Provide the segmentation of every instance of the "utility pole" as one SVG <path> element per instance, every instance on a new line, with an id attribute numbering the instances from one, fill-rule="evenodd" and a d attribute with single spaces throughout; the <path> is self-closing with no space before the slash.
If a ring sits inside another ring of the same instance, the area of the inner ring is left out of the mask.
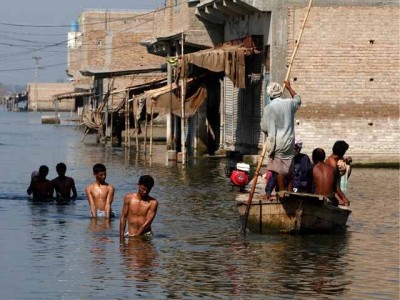
<path id="1" fill-rule="evenodd" d="M 34 96 L 35 100 L 34 110 L 37 111 L 38 101 L 38 75 L 39 65 L 39 61 L 41 58 L 42 57 L 35 56 L 33 57 L 32 57 L 35 61 L 35 98 Z"/>
<path id="2" fill-rule="evenodd" d="M 187 80 L 186 76 L 185 71 L 183 71 L 184 75 L 181 79 L 181 145 L 182 161 L 182 165 L 186 165 L 186 144 L 185 123 L 186 119 L 185 112 L 186 88 L 186 84 Z M 182 30 L 181 39 L 181 50 L 182 66 L 183 64 L 182 70 L 185 70 L 184 63 L 184 33 Z"/>

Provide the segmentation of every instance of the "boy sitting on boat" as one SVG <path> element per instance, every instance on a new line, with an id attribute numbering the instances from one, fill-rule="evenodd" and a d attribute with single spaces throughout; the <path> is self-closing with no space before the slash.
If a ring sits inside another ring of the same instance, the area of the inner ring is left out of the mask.
<path id="1" fill-rule="evenodd" d="M 328 164 L 324 162 L 326 156 L 325 151 L 321 148 L 315 148 L 312 154 L 312 159 L 314 164 L 312 172 L 313 185 L 313 189 L 315 194 L 322 195 L 331 200 L 333 205 L 342 205 L 349 206 L 350 203 L 337 184 L 338 180 L 338 173 L 335 168 Z"/>

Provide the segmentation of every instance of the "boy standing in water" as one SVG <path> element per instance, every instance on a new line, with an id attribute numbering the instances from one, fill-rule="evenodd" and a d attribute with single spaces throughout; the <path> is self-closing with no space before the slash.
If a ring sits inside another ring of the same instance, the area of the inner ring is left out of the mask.
<path id="1" fill-rule="evenodd" d="M 67 168 L 65 164 L 61 162 L 56 165 L 56 169 L 58 176 L 52 180 L 52 183 L 54 187 L 54 189 L 56 193 L 56 201 L 59 202 L 68 202 L 72 200 L 76 199 L 77 195 L 74 179 L 70 177 L 65 176 L 65 175 Z M 72 191 L 72 195 L 71 197 L 71 193 Z"/>
<path id="2" fill-rule="evenodd" d="M 120 238 L 122 241 L 124 237 L 138 236 L 143 235 L 151 235 L 151 225 L 156 215 L 158 206 L 158 201 L 149 195 L 150 192 L 154 184 L 153 178 L 149 175 L 144 175 L 139 178 L 138 187 L 138 193 L 129 193 L 125 195 L 120 221 Z M 128 230 L 126 233 L 125 230 L 126 222 L 128 222 Z"/>
<path id="3" fill-rule="evenodd" d="M 105 181 L 106 177 L 106 167 L 102 164 L 98 163 L 93 166 L 93 174 L 96 180 L 95 182 L 87 186 L 85 190 L 91 212 L 91 218 L 103 217 L 107 218 L 114 217 L 114 213 L 111 209 L 111 205 L 113 201 L 114 195 L 114 187 Z"/>
<path id="4" fill-rule="evenodd" d="M 52 201 L 53 199 L 52 194 L 53 196 L 53 186 L 50 180 L 46 179 L 47 175 L 48 175 L 49 169 L 46 165 L 41 165 L 43 166 L 40 166 L 39 170 L 36 176 L 32 173 L 31 181 L 30 185 L 27 190 L 27 194 L 29 195 L 33 194 L 33 200 L 36 201 Z"/>

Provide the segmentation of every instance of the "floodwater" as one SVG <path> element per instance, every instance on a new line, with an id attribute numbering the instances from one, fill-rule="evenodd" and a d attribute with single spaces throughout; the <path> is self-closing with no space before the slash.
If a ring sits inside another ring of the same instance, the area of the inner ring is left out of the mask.
<path id="1" fill-rule="evenodd" d="M 164 147 L 155 149 L 152 157 L 118 148 L 95 144 L 94 136 L 89 136 L 81 143 L 82 133 L 74 123 L 63 122 L 59 125 L 41 125 L 41 113 L 16 113 L 0 112 L 0 236 L 1 278 L 0 283 L 1 299 L 283 299 L 399 299 L 399 171 L 390 169 L 354 169 L 349 182 L 349 198 L 353 202 L 347 230 L 344 234 L 304 236 L 241 234 L 238 213 L 234 200 L 234 195 L 224 174 L 225 160 L 214 158 L 192 160 L 185 166 L 165 163 Z M 119 241 L 119 219 L 115 219 L 109 224 L 101 220 L 91 220 L 84 192 L 85 186 L 93 181 L 92 166 L 99 161 L 107 166 L 107 181 L 115 186 L 116 192 L 113 207 L 119 217 L 124 193 L 135 190 L 139 175 L 152 174 L 156 183 L 152 191 L 153 196 L 159 199 L 159 210 L 153 225 L 154 236 L 150 240 L 134 239 L 123 245 Z M 75 179 L 79 198 L 71 205 L 37 204 L 28 201 L 26 193 L 32 171 L 44 163 L 50 167 L 49 179 L 56 177 L 55 166 L 60 161 L 67 163 L 67 174 Z"/>

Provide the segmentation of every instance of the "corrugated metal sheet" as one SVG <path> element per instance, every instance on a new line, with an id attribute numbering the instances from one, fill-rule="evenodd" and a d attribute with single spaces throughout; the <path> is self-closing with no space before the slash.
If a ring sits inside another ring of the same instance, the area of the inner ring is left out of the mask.
<path id="1" fill-rule="evenodd" d="M 246 89 L 239 89 L 234 87 L 232 81 L 226 77 L 224 78 L 225 98 L 225 123 L 224 134 L 225 138 L 224 143 L 226 147 L 232 150 L 248 153 L 256 153 L 258 148 L 262 147 L 263 135 L 260 126 L 261 117 L 264 105 L 264 100 L 262 90 L 262 81 L 252 84 Z"/>
<path id="2" fill-rule="evenodd" d="M 229 147 L 233 146 L 236 142 L 237 117 L 237 113 L 238 109 L 237 102 L 239 89 L 234 87 L 233 82 L 227 77 L 224 78 L 225 100 L 225 123 L 224 134 L 225 138 L 224 142 L 225 146 Z"/>

